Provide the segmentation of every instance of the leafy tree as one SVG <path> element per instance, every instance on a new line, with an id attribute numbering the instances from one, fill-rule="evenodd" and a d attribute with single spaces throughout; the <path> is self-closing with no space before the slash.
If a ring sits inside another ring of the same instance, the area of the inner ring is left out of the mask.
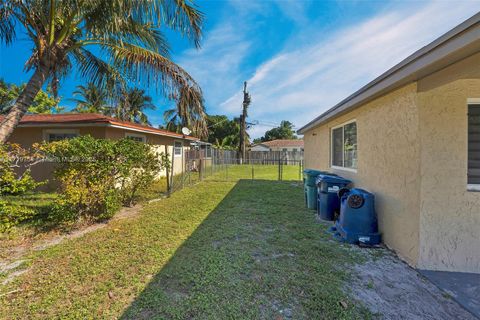
<path id="1" fill-rule="evenodd" d="M 59 183 L 60 193 L 53 206 L 50 216 L 53 220 L 62 221 L 75 221 L 81 218 L 93 220 L 104 220 L 112 217 L 121 205 L 131 205 L 135 202 L 138 191 L 147 187 L 154 181 L 158 173 L 169 166 L 168 158 L 147 144 L 137 142 L 127 138 L 118 140 L 96 139 L 90 136 L 81 136 L 77 138 L 39 144 L 35 146 L 39 153 L 57 160 L 55 171 L 55 177 Z"/>
<path id="2" fill-rule="evenodd" d="M 58 91 L 59 81 L 75 68 L 79 71 L 79 75 L 99 86 L 113 90 L 118 82 L 125 83 L 127 79 L 137 82 L 142 81 L 149 85 L 154 84 L 168 96 L 180 96 L 181 89 L 186 88 L 197 93 L 193 98 L 201 98 L 201 90 L 192 77 L 184 70 L 170 60 L 168 43 L 162 33 L 166 27 L 178 32 L 192 40 L 196 47 L 199 47 L 203 17 L 192 2 L 187 0 L 131 0 L 115 1 L 93 0 L 2 0 L 0 4 L 0 41 L 8 46 L 17 40 L 17 31 L 25 32 L 27 39 L 32 46 L 32 54 L 26 63 L 26 69 L 34 71 L 32 76 L 5 117 L 0 123 L 0 142 L 5 142 L 30 106 L 43 86 L 49 82 L 55 96 Z"/>
<path id="3" fill-rule="evenodd" d="M 72 111 L 80 113 L 97 113 L 109 115 L 112 111 L 111 107 L 108 103 L 109 96 L 106 90 L 101 87 L 97 87 L 94 83 L 90 82 L 86 86 L 82 85 L 77 86 L 77 90 L 72 93 L 75 95 L 80 97 L 71 99 L 72 101 L 76 102 L 76 107 Z"/>
<path id="4" fill-rule="evenodd" d="M 293 124 L 289 121 L 283 120 L 280 125 L 279 127 L 273 128 L 265 132 L 265 136 L 261 138 L 261 142 L 272 141 L 272 140 L 281 139 L 281 140 L 288 139 L 298 139 L 293 128 Z"/>
<path id="5" fill-rule="evenodd" d="M 212 143 L 218 147 L 225 149 L 230 149 L 234 150 L 238 149 L 240 133 L 240 125 L 238 119 L 236 120 L 235 119 L 231 120 L 225 115 L 210 115 L 207 117 L 208 133 L 208 142 Z"/>
<path id="6" fill-rule="evenodd" d="M 47 114 L 63 112 L 64 108 L 59 106 L 58 105 L 60 99 L 52 96 L 50 88 L 47 88 L 48 91 L 40 90 L 35 98 L 27 110 L 28 113 L 41 114 Z M 24 90 L 25 84 L 18 86 L 14 84 L 8 84 L 2 80 L 0 80 L 0 114 L 6 114 L 9 112 L 22 91 Z"/>
<path id="7" fill-rule="evenodd" d="M 156 108 L 152 102 L 152 98 L 145 94 L 145 90 L 135 88 L 124 91 L 119 100 L 115 109 L 114 116 L 120 119 L 125 121 L 129 121 L 142 124 L 151 125 L 145 112 L 147 110 L 155 110 Z"/>

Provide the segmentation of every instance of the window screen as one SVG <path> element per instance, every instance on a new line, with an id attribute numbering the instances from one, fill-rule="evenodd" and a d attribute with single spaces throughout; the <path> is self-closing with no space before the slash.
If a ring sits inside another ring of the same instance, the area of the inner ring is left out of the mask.
<path id="1" fill-rule="evenodd" d="M 344 126 L 344 167 L 351 168 L 356 168 L 357 138 L 357 132 L 356 123 L 354 122 L 348 124 Z"/>
<path id="2" fill-rule="evenodd" d="M 205 148 L 205 157 L 207 158 L 211 158 L 212 156 L 212 149 L 210 145 L 206 145 Z"/>
<path id="3" fill-rule="evenodd" d="M 480 103 L 475 105 L 469 105 L 468 110 L 468 184 L 480 184 Z"/>
<path id="4" fill-rule="evenodd" d="M 183 154 L 182 153 L 183 146 L 181 142 L 174 142 L 174 154 L 175 156 L 179 156 Z"/>
<path id="5" fill-rule="evenodd" d="M 143 136 L 131 135 L 127 135 L 127 138 L 137 142 L 143 142 L 145 141 Z"/>
<path id="6" fill-rule="evenodd" d="M 340 127 L 336 128 L 332 130 L 332 155 L 331 162 L 332 166 L 342 167 L 349 168 L 357 168 L 357 127 L 356 122 L 352 122 Z"/>
<path id="7" fill-rule="evenodd" d="M 343 166 L 343 127 L 341 127 L 332 130 L 332 144 L 333 148 L 332 153 L 332 165 L 335 166 Z"/>
<path id="8" fill-rule="evenodd" d="M 49 133 L 48 136 L 48 141 L 50 142 L 57 141 L 74 138 L 78 136 L 78 134 L 74 133 Z"/>

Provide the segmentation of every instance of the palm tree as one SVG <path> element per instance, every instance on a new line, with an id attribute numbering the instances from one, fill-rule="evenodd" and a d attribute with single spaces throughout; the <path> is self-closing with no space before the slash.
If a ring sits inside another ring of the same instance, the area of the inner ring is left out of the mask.
<path id="1" fill-rule="evenodd" d="M 109 97 L 107 92 L 104 88 L 95 86 L 96 85 L 91 82 L 85 86 L 81 85 L 77 86 L 77 90 L 72 93 L 75 95 L 80 96 L 80 98 L 76 98 L 70 99 L 76 103 L 76 107 L 72 111 L 80 113 L 99 113 L 108 115 L 112 112 L 111 108 L 108 104 Z"/>
<path id="2" fill-rule="evenodd" d="M 115 117 L 122 120 L 134 122 L 147 125 L 151 125 L 145 112 L 147 110 L 155 110 L 156 108 L 152 102 L 152 98 L 145 94 L 145 90 L 134 88 L 126 90 L 120 98 L 116 109 L 115 110 Z"/>
<path id="3" fill-rule="evenodd" d="M 79 74 L 97 86 L 113 90 L 118 82 L 133 81 L 143 81 L 149 84 L 154 84 L 168 96 L 178 94 L 183 87 L 194 88 L 201 92 L 194 79 L 184 70 L 169 59 L 169 46 L 161 31 L 167 27 L 179 32 L 190 39 L 199 48 L 203 16 L 189 0 L 1 0 L 0 5 L 0 41 L 10 46 L 16 39 L 16 33 L 20 30 L 24 31 L 32 46 L 32 53 L 25 66 L 27 70 L 33 71 L 31 78 L 11 109 L 0 123 L 0 142 L 5 142 L 12 132 L 43 85 L 49 81 L 55 95 L 58 91 L 59 81 L 75 67 Z"/>
<path id="4" fill-rule="evenodd" d="M 181 87 L 179 94 L 175 97 L 176 104 L 175 108 L 164 111 L 164 119 L 167 129 L 179 132 L 180 127 L 187 127 L 191 129 L 194 135 L 202 139 L 208 137 L 207 116 L 205 110 L 202 94 L 198 87 Z"/>

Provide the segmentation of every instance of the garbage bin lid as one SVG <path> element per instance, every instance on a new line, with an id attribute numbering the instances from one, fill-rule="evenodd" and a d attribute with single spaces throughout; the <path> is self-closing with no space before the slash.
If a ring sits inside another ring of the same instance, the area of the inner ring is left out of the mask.
<path id="1" fill-rule="evenodd" d="M 358 194 L 364 196 L 365 198 L 370 197 L 374 197 L 374 194 L 363 189 L 357 188 L 352 188 L 351 190 L 350 188 L 349 194 Z"/>
<path id="2" fill-rule="evenodd" d="M 352 181 L 336 175 L 332 175 L 328 174 L 329 175 L 321 174 L 316 178 L 316 183 L 317 185 L 322 182 L 325 182 L 335 184 L 348 184 L 352 182 Z"/>
<path id="3" fill-rule="evenodd" d="M 312 169 L 304 169 L 303 172 L 304 174 L 312 176 L 317 176 L 321 174 L 326 174 L 326 172 L 324 171 L 320 171 Z"/>

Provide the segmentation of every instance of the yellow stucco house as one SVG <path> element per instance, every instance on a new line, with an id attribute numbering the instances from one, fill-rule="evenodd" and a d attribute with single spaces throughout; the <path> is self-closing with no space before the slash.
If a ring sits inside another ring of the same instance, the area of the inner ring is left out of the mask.
<path id="1" fill-rule="evenodd" d="M 100 114 L 82 113 L 68 113 L 64 114 L 47 114 L 25 115 L 10 137 L 9 142 L 18 144 L 28 149 L 35 143 L 72 138 L 81 135 L 89 135 L 98 139 L 114 139 L 129 138 L 141 142 L 148 143 L 158 151 L 169 154 L 172 167 L 173 174 L 178 174 L 187 170 L 185 155 L 191 144 L 199 141 L 197 138 L 148 126 L 120 120 Z M 39 181 L 47 179 L 51 180 L 54 167 L 54 163 L 41 163 L 32 167 L 32 176 Z M 49 183 L 44 189 L 52 189 L 55 184 Z M 162 171 L 158 176 L 165 176 L 166 172 Z"/>
<path id="2" fill-rule="evenodd" d="M 297 132 L 304 135 L 305 149 L 305 167 L 332 171 L 354 181 L 354 185 L 374 192 L 376 196 L 376 209 L 384 242 L 410 264 L 420 269 L 480 273 L 480 13 L 471 18 L 413 54 L 365 86 L 305 125 Z"/>

